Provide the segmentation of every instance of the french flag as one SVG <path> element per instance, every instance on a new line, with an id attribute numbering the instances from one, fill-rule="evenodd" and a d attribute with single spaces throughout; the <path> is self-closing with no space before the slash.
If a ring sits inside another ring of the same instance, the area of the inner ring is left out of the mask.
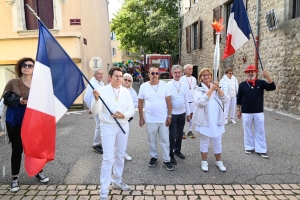
<path id="1" fill-rule="evenodd" d="M 249 34 L 252 32 L 250 27 L 249 22 L 243 0 L 234 0 L 233 6 L 230 14 L 228 23 L 226 41 L 226 45 L 224 51 L 224 53 L 222 59 L 224 59 L 233 54 L 249 40 Z"/>
<path id="2" fill-rule="evenodd" d="M 47 162 L 54 160 L 55 154 L 56 132 L 56 124 L 61 117 L 65 114 L 67 110 L 86 87 L 83 80 L 82 73 L 52 35 L 42 22 L 38 21 L 39 25 L 39 36 L 37 54 L 27 106 L 22 125 L 21 134 L 25 157 L 25 170 L 29 176 L 34 176 L 42 170 Z"/>

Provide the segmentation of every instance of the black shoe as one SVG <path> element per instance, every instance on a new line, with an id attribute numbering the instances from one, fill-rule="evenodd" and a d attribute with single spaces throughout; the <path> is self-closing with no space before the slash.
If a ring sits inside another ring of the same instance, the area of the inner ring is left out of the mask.
<path id="1" fill-rule="evenodd" d="M 176 161 L 175 157 L 170 157 L 170 160 L 171 164 L 176 165 L 177 165 L 177 159 Z"/>
<path id="2" fill-rule="evenodd" d="M 157 159 L 155 158 L 151 158 L 148 165 L 150 167 L 154 167 L 157 162 Z"/>
<path id="3" fill-rule="evenodd" d="M 19 189 L 19 182 L 17 177 L 14 177 L 11 183 L 11 186 L 10 191 L 13 192 L 17 192 Z"/>
<path id="4" fill-rule="evenodd" d="M 175 170 L 174 169 L 171 163 L 169 162 L 163 162 L 163 163 L 165 166 L 167 170 L 171 171 Z"/>
<path id="5" fill-rule="evenodd" d="M 250 154 L 255 151 L 253 150 L 245 150 L 246 155 L 247 154 Z"/>
<path id="6" fill-rule="evenodd" d="M 179 158 L 184 159 L 185 159 L 185 156 L 180 152 L 174 152 L 176 156 L 177 155 Z"/>
<path id="7" fill-rule="evenodd" d="M 268 158 L 270 157 L 266 154 L 268 153 L 257 153 L 257 154 L 262 156 L 264 158 Z"/>
<path id="8" fill-rule="evenodd" d="M 101 154 L 103 154 L 103 149 L 101 145 L 99 146 L 93 146 L 92 149 L 94 152 Z"/>
<path id="9" fill-rule="evenodd" d="M 35 176 L 40 182 L 45 183 L 49 182 L 49 179 L 42 171 L 40 172 Z"/>

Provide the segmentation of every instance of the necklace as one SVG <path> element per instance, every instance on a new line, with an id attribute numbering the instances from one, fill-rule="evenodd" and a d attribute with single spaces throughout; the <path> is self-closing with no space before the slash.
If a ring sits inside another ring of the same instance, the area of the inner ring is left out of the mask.
<path id="1" fill-rule="evenodd" d="M 192 80 L 192 76 L 191 79 L 190 83 L 187 76 L 186 78 L 189 85 L 189 89 L 191 90 Z"/>
<path id="2" fill-rule="evenodd" d="M 157 88 L 156 89 L 149 83 L 152 88 L 155 92 L 157 95 L 157 91 L 158 89 L 159 83 L 157 84 Z"/>
<path id="3" fill-rule="evenodd" d="M 118 101 L 120 90 L 120 88 L 117 89 L 113 88 L 114 94 L 115 92 L 116 101 Z M 118 95 L 117 95 L 115 90 L 118 90 Z"/>
<path id="4" fill-rule="evenodd" d="M 173 81 L 173 83 L 178 92 L 176 93 L 180 93 L 181 82 L 179 80 L 180 85 L 179 83 L 179 87 L 178 89 L 175 83 L 175 81 Z"/>
<path id="5" fill-rule="evenodd" d="M 248 85 L 252 90 L 253 88 L 253 86 L 249 86 L 251 85 L 246 81 Z"/>

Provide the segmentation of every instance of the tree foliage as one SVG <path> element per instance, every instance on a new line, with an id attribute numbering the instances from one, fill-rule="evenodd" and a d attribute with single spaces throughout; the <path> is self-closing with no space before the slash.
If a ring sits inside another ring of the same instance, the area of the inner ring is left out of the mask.
<path id="1" fill-rule="evenodd" d="M 111 25 L 111 30 L 115 32 L 121 44 L 120 49 L 128 49 L 131 51 L 138 51 L 142 48 L 147 53 L 152 53 L 156 52 L 162 54 L 166 52 L 174 56 L 178 54 L 179 50 L 178 44 L 179 36 L 179 27 L 178 0 L 125 0 L 125 2 L 121 9 L 112 20 Z"/>

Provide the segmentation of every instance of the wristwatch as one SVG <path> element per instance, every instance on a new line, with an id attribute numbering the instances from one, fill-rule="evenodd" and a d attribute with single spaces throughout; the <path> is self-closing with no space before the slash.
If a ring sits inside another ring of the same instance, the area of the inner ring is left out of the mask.
<path id="1" fill-rule="evenodd" d="M 172 118 L 172 115 L 169 115 L 166 117 L 171 118 Z"/>

